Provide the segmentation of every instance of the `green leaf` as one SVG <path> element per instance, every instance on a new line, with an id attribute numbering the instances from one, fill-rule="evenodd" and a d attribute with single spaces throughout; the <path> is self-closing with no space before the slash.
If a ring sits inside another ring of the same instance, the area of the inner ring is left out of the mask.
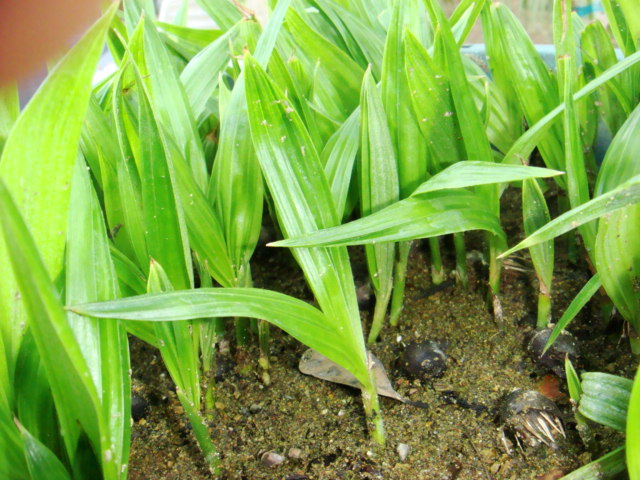
<path id="1" fill-rule="evenodd" d="M 310 66 L 316 65 L 316 80 L 313 93 L 313 102 L 322 114 L 335 122 L 342 123 L 352 112 L 357 104 L 362 77 L 364 73 L 363 69 L 341 50 L 311 28 L 304 21 L 296 11 L 290 9 L 286 22 L 287 28 L 295 40 L 296 46 L 295 54 L 304 57 Z"/>
<path id="2" fill-rule="evenodd" d="M 640 476 L 640 430 L 637 425 L 640 425 L 640 368 L 633 384 L 627 417 L 626 443 L 627 459 L 627 466 L 629 473 L 630 479 L 637 480 Z"/>
<path id="3" fill-rule="evenodd" d="M 360 203 L 362 216 L 367 216 L 378 211 L 394 202 L 398 201 L 399 195 L 398 173 L 393 147 L 381 96 L 368 69 L 364 77 L 360 100 L 361 114 L 361 130 L 360 197 Z M 377 296 L 384 296 L 389 293 L 392 285 L 393 266 L 395 254 L 395 244 L 379 244 L 366 247 L 367 262 L 369 267 L 369 273 Z"/>
<path id="4" fill-rule="evenodd" d="M 106 302 L 69 306 L 70 310 L 78 314 L 100 318 L 113 318 L 135 321 L 170 322 L 213 317 L 246 317 L 263 319 L 282 329 L 303 343 L 313 348 L 347 369 L 354 368 L 348 351 L 341 349 L 343 342 L 339 333 L 328 325 L 328 321 L 322 312 L 305 302 L 283 294 L 267 290 L 248 288 L 208 288 L 157 294 L 151 294 Z"/>
<path id="5" fill-rule="evenodd" d="M 556 0 L 554 6 L 554 37 L 556 37 L 556 49 L 558 56 L 557 66 L 558 70 L 558 81 L 562 89 L 565 106 L 565 113 L 563 119 L 565 166 L 567 173 L 566 184 L 567 194 L 571 207 L 575 208 L 589 201 L 589 188 L 577 113 L 574 104 L 573 96 L 575 88 L 577 69 L 575 58 L 575 48 L 570 9 L 566 0 Z M 596 230 L 594 222 L 580 226 L 579 230 L 588 254 L 593 251 Z"/>
<path id="6" fill-rule="evenodd" d="M 519 250 L 544 242 L 561 235 L 581 225 L 604 215 L 640 202 L 640 175 L 636 175 L 618 187 L 606 193 L 596 197 L 588 202 L 567 212 L 553 220 L 518 244 L 500 255 L 503 258 Z"/>
<path id="7" fill-rule="evenodd" d="M 478 195 L 464 191 L 445 191 L 416 196 L 403 200 L 369 216 L 332 228 L 271 243 L 270 246 L 287 247 L 356 245 L 395 241 L 406 241 L 421 238 L 427 238 L 476 229 L 485 230 L 505 239 L 499 221 L 487 208 Z"/>
<path id="8" fill-rule="evenodd" d="M 640 165 L 635 154 L 640 148 L 640 140 L 638 133 L 640 130 L 640 106 L 637 106 L 627 119 L 611 142 L 604 158 L 598 174 L 594 191 L 594 195 L 600 195 L 615 188 L 625 181 L 640 173 Z"/>
<path id="9" fill-rule="evenodd" d="M 553 125 L 559 114 L 563 112 L 565 108 L 565 104 L 563 103 L 557 106 L 534 124 L 515 142 L 504 158 L 503 163 L 525 163 L 533 150 L 542 140 L 544 136 Z M 587 97 L 598 88 L 617 76 L 621 74 L 640 62 L 640 52 L 636 52 L 615 64 L 593 80 L 580 89 L 574 96 L 574 101 L 577 102 L 583 98 Z"/>
<path id="10" fill-rule="evenodd" d="M 177 199 L 174 174 L 171 163 L 170 146 L 164 146 L 159 129 L 159 123 L 151 106 L 147 90 L 138 78 L 140 115 L 139 124 L 140 137 L 145 140 L 141 142 L 140 157 L 136 159 L 140 173 L 145 237 L 149 256 L 162 264 L 176 289 L 192 288 L 193 282 L 192 261 L 181 207 Z"/>
<path id="11" fill-rule="evenodd" d="M 614 375 L 598 372 L 587 372 L 582 374 L 582 394 L 578 409 L 580 413 L 591 420 L 619 431 L 625 432 L 630 395 L 633 382 L 628 379 Z"/>
<path id="12" fill-rule="evenodd" d="M 220 129 L 220 140 L 209 185 L 208 196 L 215 204 L 222 227 L 234 273 L 234 286 L 244 286 L 250 278 L 248 263 L 257 243 L 261 229 L 264 189 L 262 176 L 251 139 L 247 113 L 245 89 L 245 76 L 243 72 L 237 80 L 226 106 Z M 259 62 L 266 67 L 280 32 L 283 21 L 290 4 L 290 0 L 279 2 L 256 46 L 256 55 Z"/>
<path id="13" fill-rule="evenodd" d="M 205 112 L 207 100 L 212 96 L 217 85 L 219 75 L 228 65 L 231 53 L 229 43 L 237 35 L 237 27 L 233 27 L 201 51 L 191 59 L 180 75 L 180 79 L 183 84 L 191 109 L 196 120 Z"/>
<path id="14" fill-rule="evenodd" d="M 482 161 L 473 161 L 469 160 L 456 163 L 430 178 L 416 189 L 413 196 L 441 190 L 463 188 L 501 183 L 506 183 L 535 178 L 546 178 L 563 174 L 563 172 L 543 168 L 524 166 L 491 163 Z"/>
<path id="15" fill-rule="evenodd" d="M 242 14 L 230 0 L 196 0 L 196 2 L 214 21 L 222 30 L 226 31 L 230 29 L 239 21 L 243 18 Z"/>
<path id="16" fill-rule="evenodd" d="M 117 7 L 114 3 L 107 12 L 67 54 L 55 68 L 31 100 L 16 122 L 5 144 L 0 163 L 0 177 L 4 180 L 40 249 L 49 274 L 54 278 L 60 273 L 63 264 L 64 246 L 67 219 L 70 194 L 69 187 L 81 132 L 82 124 L 91 92 L 91 81 L 105 40 L 105 36 Z M 12 320 L 1 323 L 8 358 L 13 359 L 18 351 L 24 318 L 20 305 L 21 301 L 16 301 L 17 282 L 13 275 L 5 245 L 0 241 L 0 318 Z"/>
<path id="17" fill-rule="evenodd" d="M 410 90 L 412 103 L 418 123 L 424 137 L 428 141 L 430 157 L 428 167 L 430 173 L 436 173 L 451 164 L 466 158 L 463 141 L 458 119 L 454 116 L 454 107 L 449 80 L 445 71 L 432 59 L 416 37 L 407 31 L 405 38 L 405 67 Z"/>
<path id="18" fill-rule="evenodd" d="M 554 255 L 554 245 L 552 240 L 543 244 L 539 244 L 529 249 L 539 283 L 537 327 L 545 327 L 551 319 L 551 294 L 553 277 Z M 532 179 L 523 180 L 522 189 L 522 206 L 524 230 L 526 235 L 530 235 L 550 221 L 550 214 L 543 194 L 537 182 Z"/>
<path id="19" fill-rule="evenodd" d="M 88 435 L 95 450 L 100 451 L 100 420 L 98 396 L 87 365 L 68 322 L 46 268 L 33 239 L 4 181 L 0 178 L 0 225 L 8 255 L 18 286 L 24 307 L 28 326 L 32 332 L 48 378 L 50 383 L 62 431 L 68 457 L 73 465 L 76 455 L 77 443 L 83 431 Z"/>
<path id="20" fill-rule="evenodd" d="M 32 478 L 36 479 L 43 478 L 54 480 L 70 480 L 71 478 L 68 471 L 52 451 L 36 438 L 16 420 L 16 423 L 21 433 L 25 448 L 25 455 L 29 472 Z"/>
<path id="21" fill-rule="evenodd" d="M 638 245 L 638 235 L 640 231 L 640 204 L 635 204 L 611 213 L 601 218 L 598 224 L 598 231 L 595 243 L 595 266 L 600 276 L 603 287 L 623 317 L 633 326 L 636 331 L 640 331 L 640 293 L 637 288 L 637 282 L 640 275 L 640 245 Z"/>
<path id="22" fill-rule="evenodd" d="M 483 22 L 491 32 L 497 32 L 491 38 L 490 63 L 492 70 L 498 70 L 496 76 L 509 79 L 517 97 L 528 124 L 532 126 L 560 103 L 560 97 L 556 83 L 540 57 L 529 37 L 522 26 L 506 6 L 497 3 L 490 5 L 486 3 L 490 13 L 483 16 Z M 541 155 L 549 168 L 564 170 L 563 132 L 559 125 L 551 125 L 547 135 L 541 135 L 538 143 Z M 564 186 L 564 178 L 558 178 L 559 185 Z"/>
<path id="23" fill-rule="evenodd" d="M 20 112 L 20 107 L 19 103 L 18 90 L 16 85 L 7 85 L 0 88 L 0 154 L 1 154 L 7 138 Z"/>
<path id="24" fill-rule="evenodd" d="M 189 165 L 196 184 L 203 192 L 208 179 L 206 163 L 203 150 L 196 127 L 194 113 L 182 83 L 152 21 L 145 18 L 143 22 L 142 45 L 133 39 L 130 46 L 137 66 L 148 90 L 149 100 L 160 125 L 174 141 L 182 157 Z M 210 80 L 216 82 L 217 76 Z"/>
<path id="25" fill-rule="evenodd" d="M 410 13 L 408 4 L 417 3 L 416 0 L 406 1 L 395 1 L 384 51 L 381 85 L 382 98 L 390 131 L 393 149 L 397 165 L 397 174 L 400 190 L 400 194 L 402 198 L 409 196 L 417 186 L 427 178 L 427 147 L 425 139 L 422 134 L 413 108 L 411 90 L 405 67 L 405 48 L 403 40 L 404 26 Z"/>
<path id="26" fill-rule="evenodd" d="M 133 153 L 134 146 L 138 143 L 138 135 L 136 129 L 130 124 L 138 120 L 131 118 L 132 114 L 129 101 L 130 87 L 123 89 L 123 83 L 128 69 L 121 67 L 113 81 L 112 96 L 112 118 L 115 125 L 120 149 L 120 154 L 113 158 L 115 173 L 109 168 L 103 168 L 102 173 L 110 177 L 109 182 L 112 186 L 107 189 L 105 184 L 105 205 L 115 245 L 146 271 L 148 262 L 148 255 L 144 231 L 140 179 L 134 157 L 139 157 L 139 148 Z M 103 158 L 107 158 L 109 151 L 105 150 Z M 112 202 L 114 207 L 108 208 Z"/>
<path id="27" fill-rule="evenodd" d="M 129 455 L 130 411 L 129 347 L 124 326 L 121 322 L 105 322 L 80 318 L 69 312 L 68 320 L 91 373 L 96 389 L 100 392 L 102 423 L 105 432 L 101 437 L 101 448 L 99 457 L 104 459 L 102 466 L 105 478 L 124 478 Z M 72 186 L 66 256 L 66 275 L 65 290 L 67 303 L 78 303 L 113 299 L 119 295 L 116 272 L 112 262 L 102 211 L 83 161 L 77 161 Z"/>
<path id="28" fill-rule="evenodd" d="M 393 144 L 380 94 L 368 68 L 364 76 L 360 99 L 361 116 L 360 138 L 361 152 L 359 168 L 360 178 L 360 209 L 363 216 L 371 215 L 399 199 L 399 180 Z M 376 305 L 368 341 L 373 343 L 383 323 L 393 285 L 393 275 L 396 246 L 392 243 L 366 245 L 365 250 L 370 279 L 376 296 Z"/>
<path id="29" fill-rule="evenodd" d="M 296 112 L 291 110 L 284 95 L 251 57 L 245 57 L 247 81 L 246 86 L 247 102 L 252 137 L 261 168 L 274 202 L 281 227 L 285 236 L 301 235 L 322 228 L 336 225 L 339 221 L 328 184 L 317 154 L 309 136 Z M 350 266 L 346 249 L 313 248 L 293 252 L 305 275 L 326 317 L 326 322 L 336 331 L 342 331 L 340 343 L 350 354 L 349 366 L 344 365 L 364 386 L 370 386 L 365 350 Z"/>
<path id="30" fill-rule="evenodd" d="M 321 153 L 321 161 L 324 166 L 324 171 L 329 183 L 338 216 L 342 219 L 346 214 L 345 210 L 355 162 L 360 145 L 359 131 L 360 121 L 360 110 L 356 109 L 334 134 L 330 137 Z"/>
<path id="31" fill-rule="evenodd" d="M 585 72 L 591 69 L 594 75 L 600 74 L 606 69 L 614 65 L 618 60 L 610 37 L 601 22 L 592 22 L 586 26 L 582 34 L 580 42 Z M 615 135 L 630 111 L 631 100 L 623 89 L 619 77 L 611 80 L 597 91 L 598 109 L 610 131 Z"/>
<path id="32" fill-rule="evenodd" d="M 562 480 L 599 480 L 603 478 L 615 478 L 616 475 L 624 472 L 626 468 L 625 461 L 625 447 L 619 447 L 619 448 L 578 469 L 563 477 Z"/>
<path id="33" fill-rule="evenodd" d="M 582 395 L 582 389 L 579 377 L 567 354 L 564 362 L 567 381 L 567 385 L 569 393 L 571 399 L 577 403 L 579 402 Z"/>
<path id="34" fill-rule="evenodd" d="M 599 274 L 596 273 L 582 288 L 572 301 L 556 324 L 544 348 L 543 354 L 548 350 L 563 330 L 567 328 L 569 324 L 599 289 L 602 286 Z"/>

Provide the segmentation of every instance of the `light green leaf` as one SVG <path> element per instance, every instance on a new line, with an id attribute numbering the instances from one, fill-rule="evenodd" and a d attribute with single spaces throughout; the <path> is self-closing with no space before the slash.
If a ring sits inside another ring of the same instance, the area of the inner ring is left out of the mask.
<path id="1" fill-rule="evenodd" d="M 196 2 L 214 21 L 222 30 L 226 31 L 230 29 L 239 21 L 243 18 L 242 14 L 230 0 L 196 0 Z"/>
<path id="2" fill-rule="evenodd" d="M 485 230 L 505 239 L 499 221 L 486 207 L 479 196 L 470 192 L 458 191 L 454 192 L 446 191 L 411 197 L 391 205 L 376 213 L 340 226 L 306 234 L 273 243 L 269 246 L 288 247 L 356 245 L 395 241 L 405 241 L 433 237 L 475 229 Z"/>
<path id="3" fill-rule="evenodd" d="M 16 85 L 11 84 L 0 88 L 0 154 L 1 154 L 6 140 L 20 112 L 18 90 Z"/>
<path id="4" fill-rule="evenodd" d="M 335 225 L 339 222 L 327 180 L 312 142 L 297 113 L 289 108 L 285 97 L 251 57 L 245 57 L 247 85 L 246 91 L 252 137 L 262 171 L 272 196 L 283 233 L 287 236 L 301 235 L 318 229 Z M 366 365 L 367 361 L 350 266 L 346 249 L 313 248 L 293 252 L 305 275 L 326 317 L 326 321 L 337 331 L 342 331 L 340 344 L 350 352 L 351 360 L 348 368 L 365 387 L 371 385 Z"/>
<path id="5" fill-rule="evenodd" d="M 582 389 L 579 377 L 569 358 L 569 356 L 567 355 L 564 362 L 567 381 L 567 385 L 570 397 L 576 404 L 579 402 L 582 395 Z"/>
<path id="6" fill-rule="evenodd" d="M 562 172 L 544 168 L 501 164 L 470 160 L 456 163 L 430 178 L 416 189 L 413 196 L 445 189 L 452 189 L 511 182 L 535 178 L 546 178 L 564 174 Z"/>
<path id="7" fill-rule="evenodd" d="M 348 55 L 311 28 L 304 21 L 296 11 L 292 10 L 288 12 L 286 24 L 297 45 L 295 54 L 304 57 L 310 66 L 316 65 L 316 76 L 313 94 L 313 101 L 316 107 L 328 118 L 339 123 L 343 123 L 356 107 L 362 78 L 364 71 Z"/>
<path id="8" fill-rule="evenodd" d="M 13 269 L 25 310 L 25 316 L 43 362 L 44 368 L 51 387 L 62 431 L 67 454 L 73 465 L 76 455 L 77 443 L 84 430 L 96 451 L 100 451 L 100 410 L 97 392 L 87 365 L 70 327 L 46 268 L 33 239 L 12 198 L 3 180 L 0 178 L 0 226 L 10 261 L 10 265 Z"/>
<path id="9" fill-rule="evenodd" d="M 129 349 L 124 325 L 120 322 L 101 322 L 91 319 L 82 319 L 69 312 L 68 319 L 90 371 L 96 388 L 100 392 L 102 423 L 104 432 L 101 438 L 100 457 L 104 459 L 102 467 L 105 478 L 124 478 L 129 455 L 130 409 Z M 94 191 L 84 162 L 79 160 L 76 165 L 72 186 L 66 256 L 66 275 L 65 290 L 67 303 L 78 303 L 113 299 L 119 295 L 116 273 L 113 265 L 102 212 Z"/>
<path id="10" fill-rule="evenodd" d="M 449 80 L 445 71 L 432 59 L 416 37 L 407 32 L 405 36 L 405 67 L 410 90 L 412 103 L 418 123 L 420 129 L 429 146 L 429 152 L 428 169 L 431 174 L 436 173 L 451 164 L 466 158 L 462 136 L 458 120 L 454 114 L 454 107 Z"/>
<path id="11" fill-rule="evenodd" d="M 554 328 L 544 348 L 543 353 L 547 351 L 563 330 L 567 328 L 569 324 L 599 289 L 602 286 L 599 274 L 596 273 L 582 288 L 578 294 L 574 298 L 566 309 Z"/>
<path id="12" fill-rule="evenodd" d="M 329 139 L 321 153 L 321 161 L 324 166 L 324 171 L 329 183 L 338 216 L 342 219 L 346 214 L 345 210 L 355 162 L 360 145 L 359 131 L 360 121 L 360 111 L 358 107 Z"/>
<path id="13" fill-rule="evenodd" d="M 590 201 L 561 215 L 512 248 L 501 254 L 500 258 L 506 257 L 514 252 L 551 239 L 563 234 L 581 225 L 604 215 L 640 202 L 640 175 L 637 175 L 618 187 L 602 195 L 596 197 Z"/>
<path id="14" fill-rule="evenodd" d="M 411 86 L 407 77 L 405 54 L 405 48 L 403 37 L 408 16 L 411 12 L 411 3 L 417 4 L 417 0 L 395 0 L 384 52 L 381 85 L 382 99 L 386 113 L 393 150 L 397 164 L 397 174 L 401 197 L 405 198 L 411 194 L 415 188 L 427 178 L 427 141 L 421 132 L 412 103 Z"/>
<path id="15" fill-rule="evenodd" d="M 636 480 L 640 478 L 640 430 L 637 425 L 640 425 L 640 368 L 633 384 L 627 417 L 626 443 L 627 457 L 627 466 L 631 480 Z"/>
<path id="16" fill-rule="evenodd" d="M 168 53 L 161 40 L 155 26 L 151 20 L 143 19 L 142 44 L 132 39 L 130 47 L 134 58 L 148 91 L 149 100 L 160 125 L 174 141 L 182 157 L 189 165 L 196 185 L 204 192 L 208 177 L 204 154 L 197 130 L 194 113 L 191 109 L 191 105 L 175 68 Z M 217 80 L 217 76 L 211 79 L 213 84 Z"/>
<path id="17" fill-rule="evenodd" d="M 549 129 L 553 126 L 556 119 L 565 110 L 565 104 L 563 103 L 557 106 L 529 128 L 513 145 L 504 158 L 503 163 L 518 164 L 525 163 L 533 150 L 540 142 Z M 640 52 L 636 52 L 615 64 L 575 93 L 574 100 L 576 102 L 588 96 L 601 86 L 640 62 Z"/>
<path id="18" fill-rule="evenodd" d="M 107 302 L 69 306 L 70 310 L 78 314 L 102 318 L 113 318 L 135 321 L 170 322 L 200 318 L 221 317 L 246 317 L 263 319 L 282 329 L 306 345 L 310 346 L 347 369 L 354 368 L 349 353 L 340 347 L 343 343 L 339 333 L 331 328 L 322 312 L 305 302 L 283 294 L 267 290 L 247 288 L 209 288 L 158 294 L 150 294 Z"/>
<path id="19" fill-rule="evenodd" d="M 212 96 L 217 85 L 219 75 L 228 65 L 231 53 L 229 43 L 235 37 L 237 28 L 235 26 L 226 33 L 210 44 L 191 59 L 180 75 L 180 79 L 184 86 L 184 90 L 188 98 L 191 109 L 196 120 L 202 115 L 206 107 L 207 100 Z"/>
<path id="20" fill-rule="evenodd" d="M 60 273 L 63 263 L 64 245 L 70 193 L 69 187 L 81 132 L 82 124 L 91 92 L 91 81 L 105 40 L 105 36 L 117 7 L 115 3 L 61 61 L 36 93 L 16 122 L 5 145 L 0 162 L 0 176 L 6 184 L 39 247 L 48 272 L 53 279 Z M 18 350 L 24 319 L 20 307 L 20 300 L 16 301 L 17 284 L 12 272 L 5 245 L 0 241 L 0 318 L 7 319 L 1 327 L 8 359 L 14 359 Z"/>
<path id="21" fill-rule="evenodd" d="M 554 244 L 552 240 L 548 242 L 534 246 L 529 249 L 532 261 L 535 269 L 539 284 L 538 303 L 537 326 L 544 329 L 551 319 L 551 296 L 553 276 L 554 256 Z M 522 189 L 522 206 L 524 230 L 526 235 L 530 235 L 550 221 L 550 214 L 543 194 L 537 182 L 533 179 L 523 180 Z"/>
<path id="22" fill-rule="evenodd" d="M 578 409 L 580 413 L 591 420 L 619 431 L 625 432 L 630 395 L 633 382 L 628 379 L 614 375 L 598 372 L 587 372 L 582 374 L 582 394 Z"/>
<path id="23" fill-rule="evenodd" d="M 52 451 L 36 438 L 17 421 L 16 422 L 21 433 L 25 448 L 25 455 L 27 462 L 29 473 L 33 479 L 45 478 L 53 480 L 71 480 L 69 473 L 61 462 Z"/>
<path id="24" fill-rule="evenodd" d="M 578 469 L 562 477 L 563 480 L 599 480 L 603 478 L 614 478 L 618 474 L 625 471 L 626 467 L 625 462 L 625 447 L 619 447 L 619 448 Z"/>

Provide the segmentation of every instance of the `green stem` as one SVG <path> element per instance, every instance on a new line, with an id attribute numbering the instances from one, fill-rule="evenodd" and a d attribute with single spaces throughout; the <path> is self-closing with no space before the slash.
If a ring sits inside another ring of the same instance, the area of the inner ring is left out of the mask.
<path id="1" fill-rule="evenodd" d="M 542 288 L 542 283 L 541 286 L 538 297 L 538 305 L 537 324 L 537 328 L 544 328 L 548 325 L 551 320 L 551 297 L 550 293 L 546 288 Z"/>
<path id="2" fill-rule="evenodd" d="M 399 318 L 403 308 L 403 303 L 406 280 L 406 276 L 408 260 L 411 247 L 411 242 L 402 242 L 398 244 L 398 255 L 394 270 L 394 282 L 392 294 L 390 313 L 390 325 L 395 326 L 398 324 Z"/>
<path id="3" fill-rule="evenodd" d="M 236 342 L 237 346 L 245 346 L 248 344 L 249 336 L 250 320 L 246 318 L 236 318 L 235 322 Z M 248 263 L 240 268 L 237 274 L 237 287 L 252 287 L 252 281 L 251 274 Z"/>
<path id="4" fill-rule="evenodd" d="M 464 233 L 455 233 L 453 236 L 456 258 L 456 271 L 457 271 L 459 280 L 466 290 L 468 287 L 468 277 L 466 259 L 466 249 L 464 237 Z"/>
<path id="5" fill-rule="evenodd" d="M 270 331 L 269 323 L 259 319 L 258 326 L 258 332 L 260 352 L 259 360 L 259 364 L 263 370 L 262 375 L 263 383 L 268 386 L 270 383 L 269 367 L 270 367 L 269 353 Z"/>
<path id="6" fill-rule="evenodd" d="M 493 295 L 496 296 L 500 294 L 501 285 L 501 263 L 496 257 L 504 250 L 503 243 L 500 238 L 495 235 L 489 234 L 489 284 Z"/>
<path id="7" fill-rule="evenodd" d="M 203 453 L 203 455 L 211 473 L 215 476 L 220 475 L 220 459 L 219 454 L 216 450 L 210 435 L 206 424 L 193 401 L 189 398 L 178 387 L 177 394 L 179 399 L 190 421 L 195 438 Z"/>
<path id="8" fill-rule="evenodd" d="M 371 368 L 369 371 L 369 385 L 368 385 L 362 389 L 362 397 L 367 423 L 372 440 L 380 446 L 384 446 L 386 441 L 383 419 L 382 419 L 373 371 Z"/>
<path id="9" fill-rule="evenodd" d="M 245 346 L 248 344 L 249 336 L 249 326 L 250 324 L 249 319 L 236 317 L 235 320 L 235 326 L 236 342 L 237 346 Z"/>
<path id="10" fill-rule="evenodd" d="M 439 242 L 439 237 L 430 237 L 429 240 L 429 244 L 431 255 L 431 269 L 432 281 L 434 285 L 440 285 L 445 279 L 444 269 L 442 263 L 442 259 Z"/>
<path id="11" fill-rule="evenodd" d="M 215 387 L 215 368 L 213 365 L 209 365 L 209 367 L 205 367 L 204 372 L 204 379 L 205 383 L 204 390 L 204 402 L 205 416 L 209 418 L 213 417 L 213 413 L 215 410 L 215 397 L 214 393 Z"/>
<path id="12" fill-rule="evenodd" d="M 372 323 L 367 342 L 370 345 L 375 342 L 383 326 L 391 295 L 392 285 L 390 282 L 389 285 L 383 292 L 376 292 L 376 301 L 374 310 Z"/>

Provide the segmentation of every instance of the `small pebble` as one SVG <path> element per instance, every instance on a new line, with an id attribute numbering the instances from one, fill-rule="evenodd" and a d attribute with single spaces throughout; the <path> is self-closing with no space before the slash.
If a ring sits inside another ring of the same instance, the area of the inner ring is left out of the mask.
<path id="1" fill-rule="evenodd" d="M 148 404 L 147 400 L 142 397 L 137 395 L 133 395 L 131 401 L 131 415 L 134 421 L 140 421 L 147 413 L 149 404 Z"/>
<path id="2" fill-rule="evenodd" d="M 289 449 L 288 454 L 287 454 L 289 458 L 294 459 L 300 459 L 302 455 L 302 450 L 298 448 L 293 447 Z"/>
<path id="3" fill-rule="evenodd" d="M 255 404 L 250 405 L 249 410 L 250 413 L 255 414 L 261 411 L 262 410 L 262 406 L 259 404 Z"/>
<path id="4" fill-rule="evenodd" d="M 410 446 L 406 444 L 402 443 L 399 443 L 396 449 L 401 461 L 405 461 L 408 456 L 410 452 Z"/>
<path id="5" fill-rule="evenodd" d="M 280 465 L 285 461 L 285 457 L 275 452 L 271 451 L 263 454 L 261 458 L 262 464 L 267 467 L 272 467 Z"/>

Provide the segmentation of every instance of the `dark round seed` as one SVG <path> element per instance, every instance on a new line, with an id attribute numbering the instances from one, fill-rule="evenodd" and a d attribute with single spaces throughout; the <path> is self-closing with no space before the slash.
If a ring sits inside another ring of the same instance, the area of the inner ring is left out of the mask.
<path id="1" fill-rule="evenodd" d="M 425 341 L 418 343 L 410 343 L 405 350 L 401 360 L 401 367 L 410 377 L 422 380 L 425 380 L 442 377 L 446 369 L 446 355 L 443 350 L 443 346 L 439 343 L 434 341 Z"/>
<path id="2" fill-rule="evenodd" d="M 562 331 L 555 341 L 545 353 L 544 348 L 548 341 L 553 330 L 552 328 L 544 328 L 535 332 L 528 342 L 528 350 L 531 355 L 538 366 L 544 369 L 550 370 L 560 377 L 565 378 L 564 363 L 567 356 L 574 364 L 578 361 L 579 353 L 577 340 L 568 331 Z"/>

